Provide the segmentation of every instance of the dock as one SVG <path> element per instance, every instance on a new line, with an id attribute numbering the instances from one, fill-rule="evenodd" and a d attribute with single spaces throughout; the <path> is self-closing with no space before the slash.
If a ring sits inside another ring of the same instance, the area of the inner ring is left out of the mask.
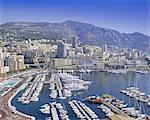
<path id="1" fill-rule="evenodd" d="M 88 120 L 92 120 L 84 110 L 78 103 L 74 101 L 74 103 L 82 113 L 86 118 Z"/>
<path id="2" fill-rule="evenodd" d="M 63 93 L 63 86 L 59 76 L 57 75 L 53 75 L 50 80 L 50 83 L 54 85 L 53 89 L 52 87 L 51 90 L 52 89 L 50 94 L 51 98 L 54 98 L 52 99 L 56 98 L 63 99 L 61 98 L 65 97 Z M 54 93 L 58 95 L 54 96 L 51 94 Z M 53 86 L 49 86 L 51 87 Z"/>
<path id="3" fill-rule="evenodd" d="M 39 110 L 42 114 L 49 115 L 50 113 L 51 116 L 50 117 L 51 119 L 49 120 L 70 120 L 68 114 L 67 110 L 65 109 L 61 103 L 52 102 L 52 103 L 42 105 L 40 109 Z"/>
<path id="4" fill-rule="evenodd" d="M 28 101 L 30 101 L 30 99 L 36 88 L 38 84 L 39 83 L 34 83 L 36 84 L 33 84 L 28 95 L 25 100 Z"/>
<path id="5" fill-rule="evenodd" d="M 107 102 L 103 101 L 102 103 L 108 107 L 114 112 L 117 113 L 111 116 L 108 117 L 112 120 L 135 120 L 135 119 L 129 116 L 121 110 L 117 108 L 117 107 L 113 105 L 109 102 Z"/>
<path id="6" fill-rule="evenodd" d="M 88 107 L 83 103 L 79 101 L 75 100 L 71 101 L 69 103 L 75 113 L 77 117 L 77 118 L 81 119 L 92 120 L 98 120 L 98 116 Z"/>
<path id="7" fill-rule="evenodd" d="M 109 119 L 114 120 L 136 120 L 136 119 L 129 117 L 125 117 L 117 114 L 113 114 L 115 115 L 109 116 Z"/>
<path id="8" fill-rule="evenodd" d="M 103 101 L 102 103 L 108 107 L 114 112 L 120 115 L 128 118 L 129 117 L 131 116 L 129 116 L 125 113 L 119 109 L 115 106 L 113 105 L 109 102 L 107 102 Z"/>
<path id="9" fill-rule="evenodd" d="M 52 120 L 59 120 L 59 117 L 57 113 L 56 107 L 52 104 L 51 105 L 51 112 Z"/>
<path id="10" fill-rule="evenodd" d="M 37 101 L 40 99 L 38 97 L 43 87 L 43 82 L 45 81 L 46 77 L 46 75 L 45 74 L 41 75 L 37 75 L 31 85 L 30 82 L 28 83 L 27 84 L 24 88 L 28 88 L 22 93 L 22 95 L 19 99 L 18 97 L 18 102 L 22 102 L 24 104 L 28 104 L 28 103 Z M 29 81 L 32 79 L 30 78 L 28 81 Z"/>

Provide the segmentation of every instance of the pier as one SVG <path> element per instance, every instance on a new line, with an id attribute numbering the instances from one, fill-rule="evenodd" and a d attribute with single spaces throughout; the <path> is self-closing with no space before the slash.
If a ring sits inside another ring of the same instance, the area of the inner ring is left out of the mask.
<path id="1" fill-rule="evenodd" d="M 40 74 L 42 75 L 37 75 L 32 84 L 29 84 L 29 80 L 26 87 L 25 88 L 27 87 L 27 89 L 25 90 L 20 98 L 18 98 L 18 102 L 21 102 L 25 104 L 32 102 L 31 101 L 35 102 L 33 101 L 38 101 L 39 99 L 39 97 L 37 96 L 39 96 L 41 91 L 43 87 L 43 83 L 46 79 L 46 74 Z"/>
<path id="2" fill-rule="evenodd" d="M 51 108 L 52 120 L 59 120 L 59 117 L 57 113 L 56 107 L 52 104 L 51 103 Z"/>
<path id="3" fill-rule="evenodd" d="M 135 120 L 135 119 L 130 117 L 129 119 L 129 117 L 125 117 L 117 114 L 113 114 L 115 115 L 109 116 L 109 119 L 114 120 Z"/>
<path id="4" fill-rule="evenodd" d="M 50 97 L 53 98 L 57 98 L 62 99 L 64 97 L 63 92 L 63 88 L 62 83 L 59 76 L 55 74 L 51 77 L 50 82 L 50 86 L 51 90 Z"/>
<path id="5" fill-rule="evenodd" d="M 121 110 L 117 108 L 117 107 L 113 105 L 109 102 L 107 102 L 103 101 L 102 103 L 108 107 L 114 112 L 115 112 L 115 114 L 111 116 L 108 117 L 112 120 L 135 120 L 135 119 L 129 116 Z"/>
<path id="6" fill-rule="evenodd" d="M 82 119 L 93 120 L 97 120 L 98 118 L 98 116 L 88 107 L 83 103 L 79 101 L 74 100 L 68 103 L 70 104 L 70 105 L 77 116 L 78 118 Z"/>
<path id="7" fill-rule="evenodd" d="M 115 106 L 113 105 L 109 102 L 107 102 L 103 101 L 102 103 L 108 107 L 113 111 L 118 114 L 125 117 L 131 117 L 129 116 L 125 113 L 119 109 Z"/>
<path id="8" fill-rule="evenodd" d="M 34 86 L 33 84 L 30 90 L 28 95 L 25 100 L 28 101 L 30 101 L 30 99 L 36 88 L 38 84 L 39 83 L 35 83 Z"/>
<path id="9" fill-rule="evenodd" d="M 11 111 L 9 110 L 10 113 L 6 113 L 9 114 L 9 117 L 14 118 L 13 116 L 16 115 L 19 117 L 14 119 L 19 120 L 30 120 L 28 119 L 32 120 L 35 120 L 35 118 L 36 117 L 32 116 L 19 112 L 16 108 L 16 107 L 12 105 L 12 102 L 11 102 L 14 97 L 22 90 L 28 85 L 27 83 L 23 83 L 20 87 L 16 87 L 14 90 L 14 92 L 11 92 L 11 90 L 8 96 L 11 96 L 10 98 L 8 97 L 7 100 L 8 98 L 7 102 L 8 100 L 8 106 L 11 110 Z M 12 111 L 14 114 L 12 116 Z"/>
<path id="10" fill-rule="evenodd" d="M 50 97 L 54 99 L 58 98 L 59 99 L 65 99 L 66 97 L 70 97 L 72 95 L 72 91 L 87 90 L 89 86 L 92 82 L 90 81 L 85 81 L 76 76 L 70 75 L 72 74 L 64 73 L 58 73 L 56 74 L 52 74 L 50 80 L 50 84 L 49 89 L 51 90 L 50 93 Z"/>
<path id="11" fill-rule="evenodd" d="M 82 113 L 86 118 L 88 120 L 92 120 L 84 110 L 77 102 L 78 101 L 74 101 L 74 103 Z"/>
<path id="12" fill-rule="evenodd" d="M 51 117 L 48 118 L 51 118 L 53 120 L 70 120 L 68 114 L 67 110 L 65 109 L 61 103 L 52 102 L 52 103 L 42 105 L 41 107 L 42 108 L 38 110 L 42 112 L 40 113 L 47 114 L 51 114 Z"/>

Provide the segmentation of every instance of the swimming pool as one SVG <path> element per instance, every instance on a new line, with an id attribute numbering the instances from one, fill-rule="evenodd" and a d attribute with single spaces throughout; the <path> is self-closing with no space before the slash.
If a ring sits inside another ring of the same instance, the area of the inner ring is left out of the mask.
<path id="1" fill-rule="evenodd" d="M 11 80 L 6 80 L 0 83 L 0 87 L 13 87 L 17 85 L 21 80 L 19 79 L 9 79 Z"/>

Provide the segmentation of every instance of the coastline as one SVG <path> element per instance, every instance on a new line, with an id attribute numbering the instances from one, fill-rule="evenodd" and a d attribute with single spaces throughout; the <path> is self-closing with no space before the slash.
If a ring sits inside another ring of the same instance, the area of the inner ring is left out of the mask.
<path id="1" fill-rule="evenodd" d="M 29 118 L 29 120 L 35 120 L 35 117 L 33 116 L 28 115 L 18 111 L 15 106 L 12 105 L 11 102 L 14 97 L 22 90 L 27 86 L 27 83 L 24 83 L 24 84 L 20 86 L 16 92 L 8 99 L 8 107 L 16 114 L 18 114 L 27 118 Z"/>

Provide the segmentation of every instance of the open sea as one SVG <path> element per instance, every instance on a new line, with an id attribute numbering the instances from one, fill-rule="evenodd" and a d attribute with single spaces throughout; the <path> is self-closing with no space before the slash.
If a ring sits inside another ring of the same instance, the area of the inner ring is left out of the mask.
<path id="1" fill-rule="evenodd" d="M 68 101 L 75 99 L 80 100 L 78 101 L 83 101 L 84 98 L 90 95 L 101 95 L 105 93 L 108 93 L 113 96 L 117 98 L 125 101 L 126 104 L 127 102 L 129 106 L 133 106 L 136 107 L 138 106 L 136 101 L 132 98 L 130 98 L 120 93 L 120 90 L 132 86 L 138 87 L 140 91 L 144 92 L 148 95 L 150 95 L 150 73 L 148 74 L 141 74 L 133 72 L 129 72 L 125 74 L 116 74 L 104 72 L 93 72 L 89 73 L 78 73 L 74 74 L 85 80 L 93 81 L 88 90 L 84 91 L 82 91 L 74 92 L 72 97 L 70 97 L 64 100 L 52 99 L 49 96 L 50 92 L 48 84 L 44 86 L 40 95 L 40 100 L 37 102 L 32 102 L 28 104 L 25 105 L 19 102 L 17 102 L 17 98 L 20 97 L 23 91 L 20 91 L 15 97 L 12 101 L 12 105 L 14 105 L 18 111 L 22 112 L 29 115 L 35 116 L 37 120 L 45 120 L 45 117 L 51 116 L 49 115 L 43 115 L 39 110 L 41 105 L 46 104 L 44 103 L 49 103 L 53 101 L 60 102 L 64 105 L 68 112 L 70 120 L 78 120 L 75 114 L 72 110 L 68 103 Z M 106 118 L 104 113 L 99 109 L 97 108 L 98 104 L 92 104 L 85 102 L 85 104 L 91 108 L 99 117 L 100 118 Z M 141 112 L 145 113 L 150 115 L 150 106 L 149 108 L 146 104 L 142 103 L 141 105 L 140 103 Z"/>

